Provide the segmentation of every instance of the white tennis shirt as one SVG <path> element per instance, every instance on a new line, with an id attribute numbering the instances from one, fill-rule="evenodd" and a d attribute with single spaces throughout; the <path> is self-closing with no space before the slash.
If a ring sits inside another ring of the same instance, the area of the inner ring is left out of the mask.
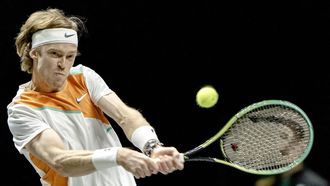
<path id="1" fill-rule="evenodd" d="M 94 70 L 82 65 L 77 65 L 71 69 L 70 74 L 67 80 L 65 87 L 62 91 L 54 93 L 42 93 L 29 90 L 25 90 L 25 86 L 21 85 L 16 95 L 12 101 L 8 106 L 8 122 L 9 128 L 13 136 L 13 142 L 18 151 L 25 156 L 39 174 L 42 186 L 132 186 L 136 185 L 133 175 L 125 170 L 122 166 L 117 166 L 80 177 L 64 177 L 60 175 L 43 162 L 29 153 L 24 147 L 28 143 L 36 136 L 46 129 L 51 128 L 56 131 L 63 141 L 67 149 L 76 150 L 93 150 L 111 147 L 121 147 L 121 144 L 115 132 L 101 110 L 96 105 L 97 101 L 103 96 L 112 92 L 101 77 Z"/>

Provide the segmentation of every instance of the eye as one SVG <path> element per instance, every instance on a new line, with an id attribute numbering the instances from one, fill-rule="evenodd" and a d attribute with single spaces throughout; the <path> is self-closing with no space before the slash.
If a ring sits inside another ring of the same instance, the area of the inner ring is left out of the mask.
<path id="1" fill-rule="evenodd" d="M 55 58 L 61 57 L 59 53 L 55 51 L 50 51 L 49 53 L 51 57 L 57 57 Z"/>
<path id="2" fill-rule="evenodd" d="M 67 59 L 72 59 L 76 56 L 73 54 L 71 54 L 67 56 Z"/>

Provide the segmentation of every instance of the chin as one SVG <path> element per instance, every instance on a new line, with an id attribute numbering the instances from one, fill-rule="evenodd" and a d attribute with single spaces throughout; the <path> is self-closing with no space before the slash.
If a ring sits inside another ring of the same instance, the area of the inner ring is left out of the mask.
<path id="1" fill-rule="evenodd" d="M 54 84 L 53 84 L 52 88 L 53 92 L 57 92 L 62 90 L 63 89 L 65 85 L 65 81 L 63 82 L 57 82 Z"/>

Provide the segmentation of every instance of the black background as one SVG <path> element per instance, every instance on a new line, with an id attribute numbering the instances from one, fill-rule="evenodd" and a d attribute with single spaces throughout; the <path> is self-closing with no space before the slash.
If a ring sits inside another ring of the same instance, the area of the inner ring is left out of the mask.
<path id="1" fill-rule="evenodd" d="M 0 2 L 1 10 L 1 59 L 2 67 L 0 75 L 2 81 L 1 98 L 2 112 L 1 139 L 3 171 L 1 185 L 39 185 L 39 178 L 30 165 L 15 149 L 6 121 L 6 106 L 16 93 L 18 85 L 29 80 L 30 76 L 20 71 L 19 59 L 15 52 L 14 39 L 21 25 L 32 12 L 49 7 L 62 9 L 69 15 L 78 15 L 87 19 L 88 33 L 81 38 L 79 49 L 82 54 L 76 61 L 92 68 L 100 74 L 114 91 L 128 104 L 139 109 L 156 129 L 160 139 L 168 146 L 174 146 L 180 151 L 185 151 L 203 142 L 218 131 L 230 117 L 242 108 L 252 103 L 266 99 L 281 99 L 291 101 L 300 107 L 309 115 L 314 127 L 315 133 L 314 145 L 310 154 L 306 160 L 306 164 L 321 175 L 329 180 L 328 172 L 330 165 L 328 161 L 329 141 L 330 82 L 329 63 L 330 6 L 328 1 L 303 0 L 299 1 L 213 1 L 111 1 L 99 0 L 89 1 L 4 0 Z M 201 163 L 186 164 L 184 171 L 178 171 L 166 176 L 160 174 L 136 181 L 142 186 L 155 185 L 174 185 L 185 184 L 189 181 L 195 185 L 252 185 L 257 176 L 245 173 L 227 166 Z M 218 105 L 210 109 L 199 108 L 195 103 L 195 93 L 204 85 L 213 85 L 220 94 Z M 119 128 L 114 126 L 126 146 L 131 146 Z"/>

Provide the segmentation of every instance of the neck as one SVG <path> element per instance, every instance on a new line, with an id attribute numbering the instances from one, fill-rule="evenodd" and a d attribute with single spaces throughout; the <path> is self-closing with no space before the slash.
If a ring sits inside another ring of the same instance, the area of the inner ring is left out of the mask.
<path id="1" fill-rule="evenodd" d="M 32 80 L 28 83 L 27 88 L 29 90 L 39 92 L 49 93 L 58 92 L 64 89 L 64 88 L 66 84 L 65 82 L 63 85 L 63 86 L 56 88 L 49 88 L 51 87 L 44 85 L 46 86 L 40 86 L 40 83 L 39 85 L 33 82 L 35 81 Z"/>

